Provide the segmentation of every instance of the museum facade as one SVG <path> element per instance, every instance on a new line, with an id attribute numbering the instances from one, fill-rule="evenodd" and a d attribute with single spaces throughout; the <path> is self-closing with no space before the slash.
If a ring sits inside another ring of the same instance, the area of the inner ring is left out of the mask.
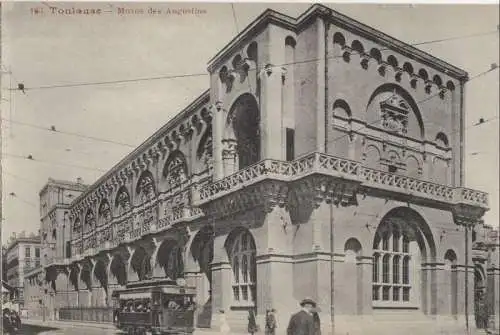
<path id="1" fill-rule="evenodd" d="M 210 88 L 92 185 L 50 180 L 40 193 L 45 296 L 43 304 L 57 315 L 59 309 L 80 307 L 101 312 L 110 305 L 112 291 L 130 282 L 153 278 L 182 278 L 197 289 L 197 326 L 217 329 L 219 310 L 226 312 L 232 333 L 246 332 L 248 310 L 255 309 L 261 329 L 266 308 L 276 308 L 280 333 L 304 296 L 317 301 L 325 334 L 365 334 L 443 330 L 452 332 L 475 327 L 474 314 L 475 263 L 472 234 L 488 207 L 488 194 L 464 187 L 464 85 L 469 77 L 464 71 L 396 39 L 323 6 L 314 5 L 296 19 L 268 9 L 209 61 Z M 492 257 L 483 259 L 484 287 L 498 304 L 499 265 Z M 498 240 L 484 250 L 498 250 Z M 496 315 L 493 304 L 487 312 Z"/>

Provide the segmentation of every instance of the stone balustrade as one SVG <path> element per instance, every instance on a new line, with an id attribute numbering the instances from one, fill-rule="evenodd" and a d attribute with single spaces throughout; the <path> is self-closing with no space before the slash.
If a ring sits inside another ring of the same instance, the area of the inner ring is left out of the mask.
<path id="1" fill-rule="evenodd" d="M 435 200 L 452 204 L 462 203 L 488 209 L 488 193 L 461 187 L 456 188 L 392 173 L 369 168 L 362 166 L 360 162 L 353 161 L 322 153 L 315 152 L 289 162 L 274 160 L 263 160 L 222 179 L 201 187 L 193 192 L 196 207 L 203 204 L 265 179 L 271 179 L 285 181 L 293 181 L 312 174 L 321 174 L 360 182 L 364 186 L 377 189 L 382 189 L 412 196 L 416 196 L 430 200 Z"/>

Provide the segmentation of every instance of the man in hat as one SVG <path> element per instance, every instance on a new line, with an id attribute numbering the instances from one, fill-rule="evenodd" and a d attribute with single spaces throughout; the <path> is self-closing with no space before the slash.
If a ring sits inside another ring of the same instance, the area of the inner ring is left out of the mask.
<path id="1" fill-rule="evenodd" d="M 287 330 L 287 335 L 314 335 L 314 320 L 312 314 L 313 309 L 316 307 L 316 303 L 310 298 L 306 298 L 300 302 L 301 311 L 291 316 Z"/>

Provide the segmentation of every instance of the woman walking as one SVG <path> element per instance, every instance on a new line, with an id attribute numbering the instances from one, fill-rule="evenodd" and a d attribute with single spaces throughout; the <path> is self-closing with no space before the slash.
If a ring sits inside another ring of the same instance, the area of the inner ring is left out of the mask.
<path id="1" fill-rule="evenodd" d="M 275 335 L 276 333 L 277 324 L 275 314 L 275 309 L 268 309 L 266 312 L 265 331 L 265 335 Z"/>

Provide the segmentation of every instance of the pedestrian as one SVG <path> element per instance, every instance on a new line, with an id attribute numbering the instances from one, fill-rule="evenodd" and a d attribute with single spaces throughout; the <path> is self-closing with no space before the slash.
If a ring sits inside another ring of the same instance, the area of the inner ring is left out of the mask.
<path id="1" fill-rule="evenodd" d="M 220 314 L 219 318 L 220 328 L 220 334 L 223 335 L 229 335 L 230 333 L 230 328 L 227 322 L 226 316 L 224 310 L 221 309 L 219 312 Z"/>
<path id="2" fill-rule="evenodd" d="M 300 302 L 301 310 L 293 315 L 290 319 L 287 329 L 287 335 L 314 335 L 314 320 L 312 314 L 313 309 L 316 307 L 315 301 L 309 298 L 305 298 Z"/>
<path id="3" fill-rule="evenodd" d="M 265 335 L 275 335 L 276 333 L 277 324 L 275 314 L 275 309 L 268 309 L 266 312 L 265 332 Z"/>
<path id="4" fill-rule="evenodd" d="M 248 328 L 247 326 L 248 333 L 253 335 L 254 333 L 258 332 L 258 327 L 256 323 L 255 315 L 253 309 L 251 309 L 249 310 L 248 321 Z"/>
<path id="5" fill-rule="evenodd" d="M 319 308 L 315 308 L 312 313 L 314 324 L 314 335 L 321 335 L 321 324 L 320 320 L 319 315 L 318 313 L 320 312 Z"/>

